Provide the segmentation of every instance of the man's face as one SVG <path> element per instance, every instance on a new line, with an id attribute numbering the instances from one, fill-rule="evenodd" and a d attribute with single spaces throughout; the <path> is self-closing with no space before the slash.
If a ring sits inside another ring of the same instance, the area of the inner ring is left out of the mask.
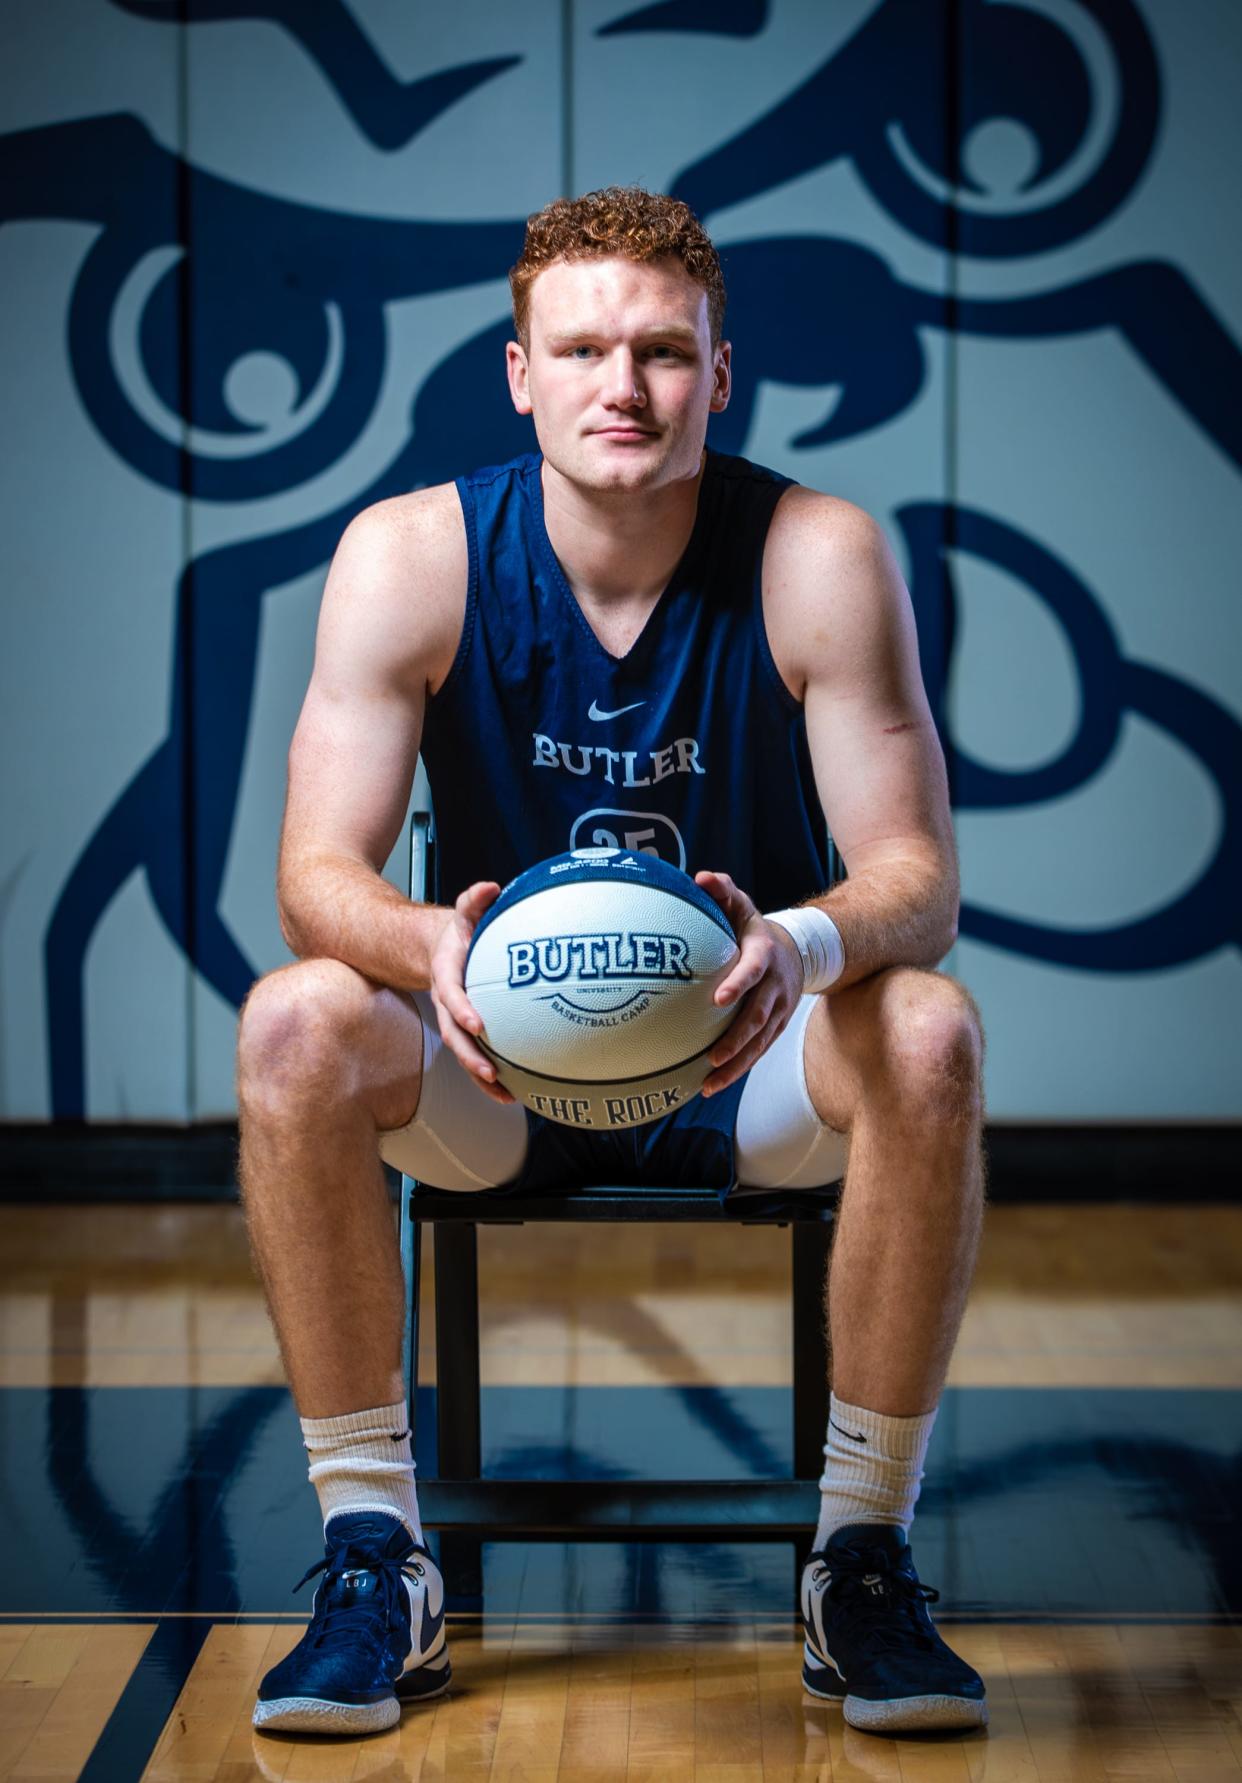
<path id="1" fill-rule="evenodd" d="M 514 341 L 507 348 L 509 385 L 517 412 L 532 414 L 539 445 L 547 462 L 573 483 L 597 491 L 649 490 L 698 475 L 709 413 L 725 408 L 729 391 L 729 342 L 711 349 L 706 294 L 673 256 L 644 263 L 611 256 L 551 264 L 536 278 L 530 290 L 528 354 Z"/>

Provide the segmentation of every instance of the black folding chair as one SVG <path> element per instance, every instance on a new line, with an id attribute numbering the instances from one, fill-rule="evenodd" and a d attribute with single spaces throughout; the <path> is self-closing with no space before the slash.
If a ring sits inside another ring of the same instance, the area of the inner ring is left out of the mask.
<path id="1" fill-rule="evenodd" d="M 571 1183 L 552 1195 L 443 1191 L 401 1178 L 401 1250 L 408 1289 L 405 1361 L 411 1430 L 416 1429 L 422 1227 L 435 1227 L 436 1406 L 439 1476 L 417 1478 L 424 1523 L 441 1532 L 441 1565 L 449 1594 L 455 1598 L 482 1598 L 482 1540 L 638 1539 L 802 1542 L 813 1529 L 828 1410 L 828 1362 L 823 1287 L 839 1184 L 787 1193 L 735 1189 L 722 1205 L 714 1187 L 615 1187 Z M 782 1226 L 791 1231 L 793 1355 L 793 1478 L 767 1480 L 636 1480 L 608 1481 L 490 1480 L 482 1476 L 477 1247 L 478 1226 L 552 1222 L 692 1222 Z M 428 813 L 418 812 L 411 827 L 411 895 L 420 900 L 434 883 L 434 830 Z"/>

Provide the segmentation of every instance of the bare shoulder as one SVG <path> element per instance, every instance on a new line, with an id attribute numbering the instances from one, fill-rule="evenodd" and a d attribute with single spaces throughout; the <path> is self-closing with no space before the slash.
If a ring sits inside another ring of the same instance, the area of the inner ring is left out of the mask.
<path id="1" fill-rule="evenodd" d="M 831 572 L 835 581 L 870 570 L 889 548 L 882 526 L 869 514 L 851 501 L 795 484 L 782 493 L 773 515 L 765 551 L 764 586 L 795 600 L 824 595 L 823 572 Z"/>
<path id="2" fill-rule="evenodd" d="M 764 617 L 773 654 L 783 678 L 797 697 L 802 698 L 807 681 L 829 660 L 843 672 L 890 636 L 894 626 L 903 629 L 910 620 L 908 593 L 884 529 L 875 518 L 853 502 L 796 484 L 784 492 L 775 508 L 766 543 L 763 566 Z"/>
<path id="3" fill-rule="evenodd" d="M 468 576 L 468 551 L 464 522 L 455 484 L 447 483 L 414 491 L 373 504 L 354 517 L 340 540 L 330 569 L 321 617 L 321 641 L 328 643 L 342 631 L 360 643 L 368 638 L 373 648 L 389 658 L 397 678 L 414 670 L 433 692 L 446 675 L 455 655 L 464 616 Z"/>

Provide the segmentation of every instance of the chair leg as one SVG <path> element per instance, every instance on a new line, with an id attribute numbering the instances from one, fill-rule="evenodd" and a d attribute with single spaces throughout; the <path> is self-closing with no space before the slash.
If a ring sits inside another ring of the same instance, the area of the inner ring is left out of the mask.
<path id="1" fill-rule="evenodd" d="M 417 1459 L 417 1414 L 420 1324 L 421 1242 L 421 1224 L 409 1218 L 408 1213 L 404 1217 L 401 1235 L 403 1271 L 406 1279 L 406 1321 L 404 1355 L 403 1359 L 407 1391 L 407 1418 L 413 1452 Z M 408 1197 L 408 1192 L 403 1184 L 403 1197 Z"/>
<path id="2" fill-rule="evenodd" d="M 406 1367 L 410 1386 L 410 1452 L 417 1453 L 413 1447 L 419 1421 L 419 1278 L 422 1272 L 422 1227 L 412 1220 L 413 1236 L 410 1240 L 410 1274 L 413 1284 L 410 1294 L 410 1326 L 406 1335 Z"/>
<path id="3" fill-rule="evenodd" d="M 481 1473 L 481 1424 L 477 1252 L 477 1226 L 471 1222 L 437 1223 L 435 1234 L 438 1472 L 442 1480 L 477 1480 Z M 481 1541 L 478 1536 L 452 1532 L 441 1536 L 440 1559 L 448 1594 L 455 1598 L 482 1599 Z"/>
<path id="4" fill-rule="evenodd" d="M 823 1467 L 823 1444 L 826 1438 L 829 1400 L 829 1360 L 824 1298 L 824 1286 L 833 1228 L 828 1220 L 792 1223 L 793 1414 L 794 1478 L 819 1480 Z"/>

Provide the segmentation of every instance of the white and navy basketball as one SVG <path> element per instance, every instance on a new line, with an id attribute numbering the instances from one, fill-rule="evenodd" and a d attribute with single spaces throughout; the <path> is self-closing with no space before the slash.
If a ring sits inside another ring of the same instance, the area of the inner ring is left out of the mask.
<path id="1" fill-rule="evenodd" d="M 718 1009 L 711 998 L 738 954 L 734 932 L 722 910 L 688 875 L 653 856 L 611 848 L 585 848 L 542 861 L 508 884 L 476 927 L 466 965 L 465 988 L 485 1027 L 479 1042 L 494 1062 L 500 1082 L 531 1111 L 571 1126 L 609 1131 L 643 1124 L 669 1113 L 697 1094 L 710 1069 L 709 1049 L 736 1013 L 736 1004 Z"/>

